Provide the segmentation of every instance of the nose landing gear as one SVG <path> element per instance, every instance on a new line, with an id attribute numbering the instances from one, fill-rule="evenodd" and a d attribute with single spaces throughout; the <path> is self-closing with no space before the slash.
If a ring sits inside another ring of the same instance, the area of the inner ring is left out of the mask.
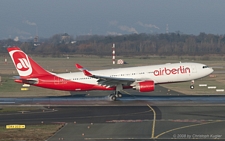
<path id="1" fill-rule="evenodd" d="M 191 81 L 190 89 L 194 89 L 194 80 Z"/>

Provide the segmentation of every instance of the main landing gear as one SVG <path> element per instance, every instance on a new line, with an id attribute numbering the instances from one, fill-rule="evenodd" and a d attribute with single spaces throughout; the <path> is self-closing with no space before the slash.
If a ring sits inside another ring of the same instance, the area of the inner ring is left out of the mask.
<path id="1" fill-rule="evenodd" d="M 123 89 L 122 84 L 120 84 L 116 86 L 116 89 L 114 93 L 109 95 L 110 100 L 112 101 L 116 101 L 117 98 L 121 98 L 122 96 L 123 95 L 119 92 Z"/>
<path id="2" fill-rule="evenodd" d="M 116 101 L 118 99 L 116 98 L 121 98 L 122 96 L 122 95 L 119 91 L 115 91 L 115 93 L 109 95 L 110 101 Z"/>
<path id="3" fill-rule="evenodd" d="M 190 89 L 194 89 L 194 80 L 191 81 Z"/>

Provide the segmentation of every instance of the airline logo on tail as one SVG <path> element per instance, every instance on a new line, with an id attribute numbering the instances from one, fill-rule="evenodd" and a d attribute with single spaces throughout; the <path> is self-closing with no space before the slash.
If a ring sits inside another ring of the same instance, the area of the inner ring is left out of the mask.
<path id="1" fill-rule="evenodd" d="M 32 72 L 32 68 L 28 57 L 23 51 L 19 50 L 11 50 L 9 53 L 14 63 L 14 65 L 15 65 L 20 76 L 29 76 Z"/>

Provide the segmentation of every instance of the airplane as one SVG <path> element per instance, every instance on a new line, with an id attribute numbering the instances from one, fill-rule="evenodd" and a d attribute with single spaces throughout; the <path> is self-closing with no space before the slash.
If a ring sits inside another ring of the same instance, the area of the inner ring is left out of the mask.
<path id="1" fill-rule="evenodd" d="M 58 74 L 48 71 L 43 68 L 32 59 L 17 46 L 13 46 L 8 48 L 7 49 L 12 60 L 18 72 L 19 76 L 13 81 L 20 83 L 32 85 L 44 88 L 67 91 L 80 91 L 103 90 L 111 90 L 115 92 L 109 95 L 111 101 L 117 100 L 117 98 L 122 97 L 121 91 L 124 89 L 132 89 L 137 90 L 140 92 L 153 92 L 156 84 L 175 83 L 189 81 L 191 81 L 190 89 L 194 89 L 194 80 L 204 77 L 212 73 L 213 69 L 204 64 L 196 63 L 171 63 L 156 65 L 121 68 L 90 71 L 83 67 L 79 64 L 75 64 L 76 68 L 82 72 L 62 73 Z"/>

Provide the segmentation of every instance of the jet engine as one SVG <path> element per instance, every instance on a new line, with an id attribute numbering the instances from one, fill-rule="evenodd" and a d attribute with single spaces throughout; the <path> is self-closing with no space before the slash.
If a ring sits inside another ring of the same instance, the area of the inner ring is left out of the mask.
<path id="1" fill-rule="evenodd" d="M 136 90 L 140 91 L 141 92 L 149 92 L 154 91 L 155 86 L 154 81 L 148 80 L 150 81 L 147 81 L 137 82 L 136 85 L 133 86 L 133 89 Z"/>

